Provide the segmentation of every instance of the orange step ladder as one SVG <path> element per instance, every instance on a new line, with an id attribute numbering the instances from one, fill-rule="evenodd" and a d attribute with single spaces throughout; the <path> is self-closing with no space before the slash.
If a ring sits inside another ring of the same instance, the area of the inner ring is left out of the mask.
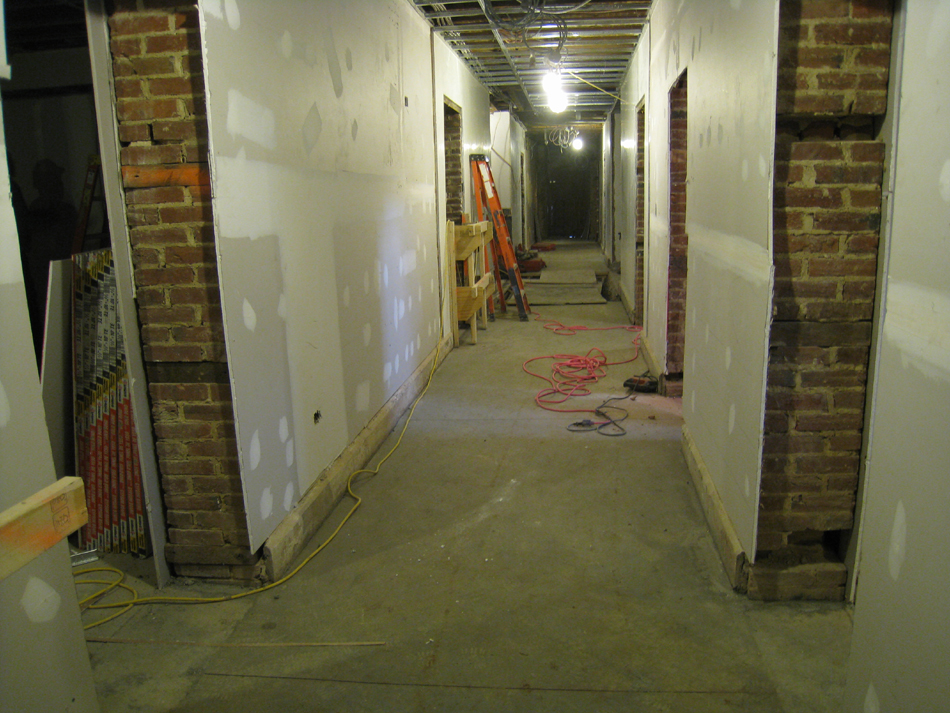
<path id="1" fill-rule="evenodd" d="M 527 321 L 530 310 L 521 275 L 508 228 L 496 189 L 487 157 L 482 154 L 472 154 L 470 157 L 477 210 L 477 219 L 482 220 L 483 212 L 487 208 L 493 222 L 495 230 L 493 242 L 493 250 L 495 257 L 496 282 L 500 286 L 500 262 L 503 266 L 516 303 L 521 321 Z M 506 312 L 506 303 L 503 291 L 499 288 L 499 298 L 501 310 Z"/>

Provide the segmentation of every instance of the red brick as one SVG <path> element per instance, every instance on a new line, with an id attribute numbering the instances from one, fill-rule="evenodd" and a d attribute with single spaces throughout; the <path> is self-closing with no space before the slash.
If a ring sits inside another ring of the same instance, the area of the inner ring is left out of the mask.
<path id="1" fill-rule="evenodd" d="M 163 463 L 162 468 L 162 472 L 164 476 L 172 476 L 176 475 L 189 476 L 214 475 L 214 461 L 211 459 L 202 459 L 190 458 L 188 459 L 168 460 Z"/>
<path id="2" fill-rule="evenodd" d="M 110 40 L 110 48 L 112 53 L 115 58 L 138 56 L 142 54 L 142 38 L 138 37 L 115 37 Z"/>
<path id="3" fill-rule="evenodd" d="M 134 99 L 144 97 L 144 90 L 143 83 L 140 79 L 134 78 L 115 78 L 114 83 L 115 91 L 117 99 Z"/>
<path id="4" fill-rule="evenodd" d="M 200 77 L 185 78 L 181 77 L 168 77 L 166 78 L 157 78 L 149 81 L 149 88 L 152 96 L 158 97 L 165 96 L 174 96 L 189 95 L 195 92 L 203 91 L 203 83 Z"/>
<path id="5" fill-rule="evenodd" d="M 814 38 L 817 45 L 833 45 L 837 46 L 848 45 L 889 45 L 891 36 L 891 23 L 887 21 L 878 22 L 848 23 L 821 23 L 814 26 Z"/>
<path id="6" fill-rule="evenodd" d="M 197 33 L 176 32 L 167 34 L 149 36 L 145 38 L 145 51 L 150 54 L 157 54 L 181 52 L 196 51 L 200 49 L 200 41 Z"/>
<path id="7" fill-rule="evenodd" d="M 199 287 L 175 287 L 170 290 L 169 297 L 172 303 L 177 305 L 184 304 L 192 304 L 196 305 L 209 304 L 220 304 L 220 294 L 217 288 Z"/>
<path id="8" fill-rule="evenodd" d="M 807 454 L 796 456 L 795 463 L 796 472 L 811 474 L 847 473 L 856 472 L 859 464 L 859 457 L 855 455 L 814 455 Z"/>
<path id="9" fill-rule="evenodd" d="M 800 17 L 803 19 L 827 19 L 839 17 L 844 18 L 848 17 L 851 3 L 849 0 L 801 0 L 800 5 Z"/>
<path id="10" fill-rule="evenodd" d="M 118 134 L 120 142 L 129 143 L 139 141 L 150 141 L 152 136 L 149 124 L 131 124 L 125 123 L 118 126 Z"/>
<path id="11" fill-rule="evenodd" d="M 794 67 L 818 69 L 831 68 L 840 68 L 844 64 L 845 54 L 843 48 L 827 47 L 801 47 L 793 54 L 783 54 L 782 62 Z"/>
<path id="12" fill-rule="evenodd" d="M 240 477 L 228 476 L 211 476 L 207 477 L 193 478 L 194 493 L 219 493 L 223 494 L 230 493 L 238 493 L 242 492 L 242 482 Z M 199 443 L 190 444 L 195 447 L 204 446 L 208 446 L 216 442 L 199 442 Z M 220 455 L 216 453 L 214 455 Z"/>
<path id="13" fill-rule="evenodd" d="M 842 288 L 842 298 L 845 300 L 873 300 L 876 293 L 876 281 L 873 277 L 869 279 L 850 279 L 844 282 Z"/>
<path id="14" fill-rule="evenodd" d="M 170 28 L 169 16 L 165 14 L 148 14 L 136 13 L 134 14 L 116 14 L 110 19 L 109 24 L 113 35 L 131 35 L 167 32 Z"/>
<path id="15" fill-rule="evenodd" d="M 133 263 L 136 269 L 147 268 L 156 268 L 161 266 L 161 251 L 151 248 L 134 248 L 132 252 Z"/>
<path id="16" fill-rule="evenodd" d="M 126 190 L 126 199 L 129 204 L 147 204 L 170 203 L 179 203 L 184 202 L 186 192 L 184 187 L 176 186 L 167 186 L 163 187 Z"/>
<path id="17" fill-rule="evenodd" d="M 803 318 L 810 320 L 827 321 L 851 321 L 870 320 L 873 312 L 873 306 L 870 302 L 860 303 L 836 302 L 819 302 L 806 305 Z"/>
<path id="18" fill-rule="evenodd" d="M 176 73 L 176 67 L 173 58 L 169 56 L 144 56 L 130 59 L 131 66 L 131 70 L 130 74 L 146 77 Z"/>
<path id="19" fill-rule="evenodd" d="M 811 257 L 808 261 L 808 274 L 813 277 L 840 276 L 875 276 L 877 269 L 876 260 L 872 259 L 848 258 L 819 258 Z"/>
<path id="20" fill-rule="evenodd" d="M 792 208 L 840 208 L 843 204 L 842 190 L 838 188 L 819 188 L 787 187 L 775 192 L 775 199 L 777 204 Z"/>
<path id="21" fill-rule="evenodd" d="M 885 69 L 889 69 L 891 58 L 889 49 L 879 49 L 861 48 L 856 53 L 854 57 L 854 65 L 858 67 L 863 67 Z"/>
<path id="22" fill-rule="evenodd" d="M 864 184 L 880 186 L 883 175 L 883 168 L 879 165 L 862 165 L 816 165 L 815 170 L 815 178 L 816 184 Z"/>
<path id="23" fill-rule="evenodd" d="M 821 453 L 824 449 L 824 443 L 821 436 L 789 434 L 774 434 L 765 436 L 764 441 L 764 453 L 775 454 Z"/>
<path id="24" fill-rule="evenodd" d="M 153 207 L 129 207 L 127 210 L 127 217 L 129 226 L 133 228 L 158 224 L 159 220 L 159 216 L 158 209 Z"/>
<path id="25" fill-rule="evenodd" d="M 187 243 L 188 239 L 188 233 L 186 229 L 182 227 L 175 227 L 161 226 L 159 227 L 143 227 L 135 228 L 130 231 L 130 237 L 133 245 L 151 245 L 156 246 L 177 245 Z"/>
<path id="26" fill-rule="evenodd" d="M 166 557 L 170 563 L 181 562 L 191 564 L 210 564 L 214 565 L 227 564 L 241 565 L 252 564 L 257 561 L 258 557 L 255 553 L 250 552 L 247 547 L 226 545 L 218 547 L 214 546 L 200 546 L 169 544 L 165 548 Z"/>
<path id="27" fill-rule="evenodd" d="M 178 120 L 176 121 L 163 121 L 155 122 L 152 126 L 152 133 L 156 141 L 183 141 L 195 139 L 199 136 L 206 137 L 207 135 L 206 125 L 202 122 L 197 122 L 193 120 Z"/>
<path id="28" fill-rule="evenodd" d="M 774 410 L 805 412 L 826 412 L 828 408 L 827 396 L 820 393 L 780 392 L 770 388 L 767 395 L 767 410 Z"/>
<path id="29" fill-rule="evenodd" d="M 147 326 L 143 326 L 141 329 L 142 338 L 144 342 L 155 344 L 170 341 L 171 337 L 171 333 L 169 327 Z"/>
<path id="30" fill-rule="evenodd" d="M 215 262 L 215 252 L 212 246 L 203 245 L 194 247 L 188 246 L 179 246 L 166 248 L 165 253 L 165 260 L 168 265 L 191 265 Z"/>
<path id="31" fill-rule="evenodd" d="M 174 424 L 167 423 L 163 424 L 156 424 L 154 428 L 156 438 L 161 439 L 173 439 L 194 440 L 211 438 L 216 434 L 217 430 L 214 425 L 206 423 L 186 423 Z"/>
<path id="32" fill-rule="evenodd" d="M 810 415 L 802 414 L 796 417 L 795 431 L 803 432 L 840 431 L 854 431 L 863 427 L 863 419 L 860 415 L 847 413 L 848 414 L 822 415 Z"/>
<path id="33" fill-rule="evenodd" d="M 185 322 L 193 322 L 195 317 L 195 312 L 192 307 L 176 304 L 170 307 L 154 307 L 140 308 L 139 313 L 140 319 L 143 323 L 150 324 L 160 324 L 164 325 Z"/>
<path id="34" fill-rule="evenodd" d="M 209 397 L 208 384 L 186 384 L 164 383 L 153 383 L 148 386 L 152 399 L 163 400 L 186 401 L 207 401 Z"/>
<path id="35" fill-rule="evenodd" d="M 174 340 L 179 343 L 204 343 L 223 340 L 223 329 L 220 327 L 209 326 L 177 326 L 173 328 L 172 335 Z"/>
<path id="36" fill-rule="evenodd" d="M 207 421 L 233 420 L 233 411 L 230 404 L 184 404 L 182 407 L 182 413 L 185 420 Z"/>
<path id="37" fill-rule="evenodd" d="M 158 99 L 120 99 L 116 102 L 118 121 L 138 121 L 154 119 L 166 119 L 175 117 L 179 115 L 178 99 L 162 98 Z"/>
<path id="38" fill-rule="evenodd" d="M 155 269 L 137 270 L 135 275 L 137 283 L 143 285 L 175 285 L 188 284 L 194 282 L 194 271 L 186 267 L 165 267 L 167 268 Z"/>
<path id="39" fill-rule="evenodd" d="M 159 212 L 160 218 L 163 223 L 184 223 L 210 221 L 213 217 L 211 206 L 210 204 L 195 206 L 174 206 L 161 208 Z"/>
<path id="40" fill-rule="evenodd" d="M 202 361 L 203 353 L 200 347 L 194 346 L 169 346 L 145 345 L 144 349 L 146 357 L 146 361 L 163 362 L 191 362 Z"/>
<path id="41" fill-rule="evenodd" d="M 181 147 L 174 145 L 152 145 L 148 146 L 135 146 L 123 147 L 120 151 L 120 157 L 122 165 L 147 165 L 174 164 L 182 162 L 182 154 Z"/>
<path id="42" fill-rule="evenodd" d="M 212 530 L 168 528 L 169 541 L 176 544 L 197 545 L 221 545 L 225 543 L 221 532 Z"/>

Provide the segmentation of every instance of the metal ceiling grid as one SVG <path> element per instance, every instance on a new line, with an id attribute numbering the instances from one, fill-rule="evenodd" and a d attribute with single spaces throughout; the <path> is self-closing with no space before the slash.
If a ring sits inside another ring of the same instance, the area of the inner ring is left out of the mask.
<path id="1" fill-rule="evenodd" d="M 652 0 L 595 0 L 555 3 L 550 0 L 444 0 L 440 3 L 410 0 L 432 27 L 467 64 L 478 78 L 490 90 L 495 107 L 512 110 L 528 126 L 603 122 L 614 106 L 631 57 L 648 16 Z M 549 111 L 541 84 L 543 76 L 555 65 L 560 68 L 563 88 L 569 98 L 568 110 L 558 114 Z"/>

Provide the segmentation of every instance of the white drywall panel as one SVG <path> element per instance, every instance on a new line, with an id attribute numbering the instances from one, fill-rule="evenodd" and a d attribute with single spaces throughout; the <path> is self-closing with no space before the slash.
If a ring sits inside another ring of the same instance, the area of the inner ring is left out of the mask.
<path id="1" fill-rule="evenodd" d="M 638 175 L 636 163 L 638 146 L 637 125 L 637 109 L 643 105 L 646 115 L 650 110 L 649 80 L 650 48 L 650 24 L 644 27 L 621 90 L 621 152 L 624 211 L 621 232 L 623 236 L 619 248 L 621 267 L 621 289 L 628 305 L 633 306 L 636 302 L 636 250 Z M 649 228 L 650 182 L 644 179 L 644 235 L 648 234 Z M 650 159 L 649 152 L 644 151 L 644 170 L 648 172 Z M 649 291 L 645 285 L 645 294 Z"/>
<path id="2" fill-rule="evenodd" d="M 659 1 L 651 17 L 651 108 L 647 119 L 651 188 L 648 261 L 649 283 L 648 338 L 656 356 L 665 355 L 669 224 L 669 90 L 683 71 L 688 70 L 688 176 L 687 231 L 689 235 L 684 418 L 747 554 L 754 556 L 772 281 L 771 240 L 772 185 L 775 113 L 778 0 Z"/>
<path id="3" fill-rule="evenodd" d="M 496 189 L 503 209 L 511 209 L 513 204 L 513 188 L 514 182 L 512 173 L 514 164 L 512 160 L 511 131 L 513 124 L 510 113 L 506 111 L 495 111 L 490 114 L 491 150 L 488 154 Z"/>
<path id="4" fill-rule="evenodd" d="M 946 663 L 950 658 L 950 575 L 947 565 L 947 534 L 950 530 L 950 441 L 946 438 L 950 416 L 950 278 L 947 271 L 947 247 L 950 242 L 950 136 L 946 130 L 950 109 L 950 87 L 934 68 L 950 66 L 950 3 L 900 3 L 898 27 L 903 27 L 903 53 L 894 66 L 903 68 L 892 80 L 892 91 L 899 93 L 891 223 L 885 230 L 888 249 L 884 289 L 883 321 L 872 409 L 873 421 L 865 479 L 863 515 L 859 526 L 862 537 L 852 641 L 844 708 L 848 712 L 890 711 L 913 712 L 945 710 L 950 694 Z"/>
<path id="5" fill-rule="evenodd" d="M 67 544 L 63 540 L 19 570 L 0 581 L 0 711 L 99 711 L 72 576 Z M 4 334 L 0 340 L 0 512 L 56 481 L 56 476 L 45 422 L 22 275 L 18 242 L 7 171 L 0 171 L 0 320 Z M 0 119 L 0 166 L 7 160 Z"/>
<path id="6" fill-rule="evenodd" d="M 446 218 L 445 159 L 443 106 L 446 98 L 461 110 L 462 140 L 463 212 L 468 214 L 471 221 L 475 219 L 469 155 L 473 153 L 488 155 L 491 150 L 490 103 L 488 91 L 477 80 L 460 58 L 449 48 L 441 37 L 432 32 L 431 39 L 433 94 L 435 121 L 436 212 L 438 219 L 439 255 L 446 256 L 445 228 Z M 445 330 L 449 329 L 449 305 L 447 301 L 443 306 Z"/>
<path id="7" fill-rule="evenodd" d="M 509 152 L 511 165 L 512 185 L 511 211 L 512 215 L 510 230 L 513 242 L 528 247 L 528 238 L 525 226 L 528 176 L 526 136 L 524 127 L 516 118 L 512 118 L 510 126 L 510 147 Z M 522 161 L 524 161 L 524 171 L 522 171 Z"/>
<path id="8" fill-rule="evenodd" d="M 341 452 L 436 345 L 439 330 L 437 232 L 431 57 L 428 25 L 404 2 L 361 0 L 316 2 L 200 2 L 211 148 L 212 186 L 223 307 L 242 475 L 252 549 L 258 547 L 318 476 Z"/>

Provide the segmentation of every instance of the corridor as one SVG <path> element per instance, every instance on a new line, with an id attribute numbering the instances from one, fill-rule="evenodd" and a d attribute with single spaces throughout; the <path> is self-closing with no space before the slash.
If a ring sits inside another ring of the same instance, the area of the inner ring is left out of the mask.
<path id="1" fill-rule="evenodd" d="M 543 327 L 546 320 L 595 328 L 630 324 L 619 301 L 598 305 L 537 308 L 541 321 L 520 322 L 511 310 L 479 334 L 477 347 L 466 342 L 448 355 L 416 409 L 401 444 L 376 477 L 357 476 L 353 487 L 365 501 L 333 542 L 284 586 L 238 601 L 198 606 L 145 606 L 86 634 L 137 643 L 89 643 L 92 664 L 103 711 L 482 711 L 740 711 L 804 713 L 839 710 L 850 637 L 850 612 L 842 603 L 757 603 L 732 592 L 717 556 L 683 458 L 679 401 L 647 394 L 616 403 L 628 412 L 622 437 L 567 431 L 568 424 L 589 416 L 550 413 L 535 406 L 534 395 L 545 383 L 524 373 L 521 364 L 531 357 L 603 350 L 611 362 L 634 358 L 633 334 L 625 330 L 583 331 L 565 337 Z M 626 392 L 621 382 L 647 367 L 641 359 L 614 367 L 576 407 L 588 408 Z M 221 586 L 178 581 L 162 593 L 173 596 L 220 596 Z M 307 553 L 326 539 L 353 503 L 345 498 L 308 547 Z M 335 642 L 379 645 L 295 648 L 291 644 Z M 376 458 L 394 447 L 405 417 Z M 543 374 L 551 365 L 541 359 L 531 367 Z M 85 612 L 87 624 L 103 613 Z"/>

